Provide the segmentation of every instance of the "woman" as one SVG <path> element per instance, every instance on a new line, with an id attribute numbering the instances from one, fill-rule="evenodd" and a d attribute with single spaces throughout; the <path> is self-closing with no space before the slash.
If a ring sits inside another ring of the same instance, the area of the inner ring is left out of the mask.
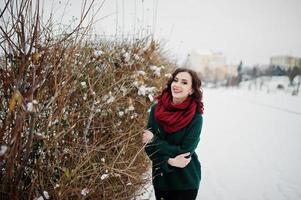
<path id="1" fill-rule="evenodd" d="M 158 102 L 151 107 L 147 128 L 143 134 L 143 143 L 147 143 L 145 150 L 147 154 L 152 161 L 152 169 L 153 183 L 155 194 L 157 200 L 191 200 L 196 199 L 197 194 L 201 178 L 201 167 L 195 150 L 199 142 L 203 119 L 202 117 L 203 109 L 201 86 L 201 82 L 196 73 L 189 69 L 179 68 L 175 70 L 162 93 L 158 98 Z"/>

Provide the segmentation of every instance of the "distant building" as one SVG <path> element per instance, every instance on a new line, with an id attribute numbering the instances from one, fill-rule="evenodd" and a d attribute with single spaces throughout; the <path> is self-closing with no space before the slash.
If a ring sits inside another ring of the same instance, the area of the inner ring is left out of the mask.
<path id="1" fill-rule="evenodd" d="M 194 51 L 193 51 L 189 54 L 187 63 L 190 67 L 195 69 L 196 70 L 201 70 L 207 67 L 212 69 L 213 68 L 224 67 L 226 64 L 226 57 L 220 52 L 214 52 L 208 53 L 210 52 L 205 53 L 201 53 Z"/>
<path id="2" fill-rule="evenodd" d="M 291 68 L 295 66 L 301 67 L 301 58 L 290 56 L 274 56 L 270 58 L 270 64 L 276 66 L 278 66 L 285 70 L 288 70 L 286 69 Z"/>
<path id="3" fill-rule="evenodd" d="M 210 52 L 202 53 L 194 51 L 192 51 L 187 58 L 187 60 L 186 65 L 190 68 L 194 69 L 197 72 L 201 74 L 203 80 L 211 82 L 212 81 L 217 81 L 224 80 L 228 78 L 233 77 L 237 75 L 237 66 L 231 65 L 227 65 L 226 62 L 226 57 L 220 52 Z"/>

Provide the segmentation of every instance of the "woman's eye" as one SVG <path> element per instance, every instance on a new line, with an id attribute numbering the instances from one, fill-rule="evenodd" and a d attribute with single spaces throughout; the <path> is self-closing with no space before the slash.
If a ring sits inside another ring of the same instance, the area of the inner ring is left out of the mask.
<path id="1" fill-rule="evenodd" d="M 187 85 L 187 82 L 181 82 L 185 85 Z"/>
<path id="2" fill-rule="evenodd" d="M 173 79 L 173 82 L 177 82 L 178 80 L 177 79 Z"/>

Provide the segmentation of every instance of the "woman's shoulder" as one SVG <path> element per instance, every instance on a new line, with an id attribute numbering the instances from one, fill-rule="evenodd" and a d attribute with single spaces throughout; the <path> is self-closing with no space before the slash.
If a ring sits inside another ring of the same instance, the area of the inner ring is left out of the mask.
<path id="1" fill-rule="evenodd" d="M 157 106 L 157 102 L 155 102 L 150 106 L 149 111 L 149 112 L 153 111 L 156 107 Z"/>
<path id="2" fill-rule="evenodd" d="M 200 112 L 196 112 L 195 117 L 195 118 L 199 118 L 199 119 L 203 118 L 202 113 Z"/>
<path id="3" fill-rule="evenodd" d="M 203 121 L 203 118 L 202 113 L 198 112 L 197 111 L 192 121 L 192 123 L 199 123 Z"/>
<path id="4" fill-rule="evenodd" d="M 203 123 L 203 117 L 201 113 L 199 112 L 197 112 L 190 123 L 187 128 L 188 128 L 188 130 L 194 129 L 192 130 L 198 130 L 202 127 Z"/>

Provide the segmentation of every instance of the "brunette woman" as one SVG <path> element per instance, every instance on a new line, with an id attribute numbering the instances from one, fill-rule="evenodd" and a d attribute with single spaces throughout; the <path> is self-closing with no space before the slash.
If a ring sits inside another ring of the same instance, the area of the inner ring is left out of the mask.
<path id="1" fill-rule="evenodd" d="M 192 200 L 196 199 L 201 179 L 201 166 L 195 151 L 200 139 L 200 135 L 202 127 L 203 117 L 202 119 L 203 110 L 201 82 L 196 73 L 190 69 L 182 68 L 178 68 L 172 75 L 166 87 L 158 98 L 157 103 L 152 106 L 150 112 L 147 127 L 143 134 L 143 142 L 147 144 L 145 148 L 146 153 L 152 161 L 152 169 L 153 183 L 155 194 L 157 200 Z"/>

